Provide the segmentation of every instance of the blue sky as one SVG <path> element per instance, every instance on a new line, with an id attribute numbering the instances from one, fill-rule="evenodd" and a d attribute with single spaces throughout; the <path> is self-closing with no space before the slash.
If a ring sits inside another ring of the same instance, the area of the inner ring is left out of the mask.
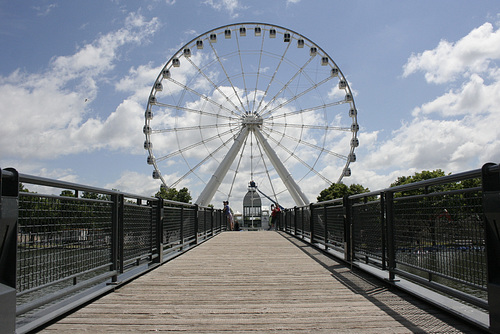
<path id="1" fill-rule="evenodd" d="M 24 173 L 142 194 L 152 195 L 159 189 L 159 181 L 151 178 L 152 167 L 146 164 L 147 152 L 143 147 L 144 113 L 151 88 L 163 65 L 188 41 L 216 27 L 241 22 L 259 22 L 278 25 L 300 33 L 325 50 L 341 69 L 353 92 L 358 113 L 360 146 L 356 150 L 357 161 L 351 164 L 352 176 L 343 180 L 345 184 L 359 183 L 373 190 L 385 188 L 398 177 L 425 170 L 441 169 L 453 173 L 480 168 L 485 162 L 500 162 L 500 62 L 500 1 L 353 1 L 307 0 L 244 1 L 240 0 L 74 1 L 12 1 L 0 0 L 0 168 L 13 167 Z M 326 185 L 306 185 L 304 190 L 312 201 Z M 237 203 L 246 191 L 246 184 L 238 184 L 230 199 Z M 195 200 L 201 190 L 193 183 L 187 183 Z M 220 194 L 213 200 L 216 204 L 222 198 Z"/>

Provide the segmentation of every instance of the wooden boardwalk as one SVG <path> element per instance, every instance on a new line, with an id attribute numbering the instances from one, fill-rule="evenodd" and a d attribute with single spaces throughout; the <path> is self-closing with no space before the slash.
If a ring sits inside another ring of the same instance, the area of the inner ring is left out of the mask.
<path id="1" fill-rule="evenodd" d="M 330 258 L 285 233 L 263 232 L 225 232 L 64 318 L 42 330 L 42 333 L 66 332 L 79 333 L 173 332 L 182 333 L 414 333 L 475 333 L 477 330 L 444 313 L 397 290 L 393 291 L 381 282 Z"/>

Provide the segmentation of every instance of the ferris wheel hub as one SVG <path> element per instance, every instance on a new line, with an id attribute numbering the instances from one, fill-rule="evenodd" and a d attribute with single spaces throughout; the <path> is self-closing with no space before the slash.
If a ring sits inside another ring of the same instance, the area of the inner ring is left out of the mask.
<path id="1" fill-rule="evenodd" d="M 245 126 L 261 126 L 263 123 L 263 118 L 257 114 L 247 114 L 243 117 L 242 121 L 242 125 Z"/>

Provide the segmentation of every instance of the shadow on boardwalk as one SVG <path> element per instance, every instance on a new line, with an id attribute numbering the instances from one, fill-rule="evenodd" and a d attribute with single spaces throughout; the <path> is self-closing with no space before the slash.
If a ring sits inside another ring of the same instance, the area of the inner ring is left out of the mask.
<path id="1" fill-rule="evenodd" d="M 351 268 L 345 264 L 319 251 L 290 235 L 283 234 L 283 236 L 300 249 L 312 259 L 321 265 L 330 272 L 333 277 L 353 292 L 364 297 L 406 328 L 413 333 L 484 333 L 484 331 L 472 326 L 453 316 L 443 312 L 443 311 L 392 286 L 356 268 Z"/>
<path id="2" fill-rule="evenodd" d="M 366 333 L 477 333 L 477 330 L 446 314 L 399 291 L 393 291 L 381 281 L 349 268 L 289 235 L 274 232 L 260 231 L 256 232 L 225 232 L 215 237 L 71 314 L 44 329 L 44 333 L 123 333 L 150 332 L 195 333 Z"/>

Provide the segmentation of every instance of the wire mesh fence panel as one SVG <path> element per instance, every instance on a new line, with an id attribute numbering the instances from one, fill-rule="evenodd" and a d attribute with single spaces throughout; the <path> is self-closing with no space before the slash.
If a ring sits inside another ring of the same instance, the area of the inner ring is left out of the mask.
<path id="1" fill-rule="evenodd" d="M 343 250 L 344 246 L 345 235 L 344 230 L 344 207 L 341 205 L 326 205 L 326 221 L 328 234 L 327 235 L 327 242 L 332 245 L 339 250 Z"/>
<path id="2" fill-rule="evenodd" d="M 384 233 L 383 224 L 381 217 L 381 201 L 373 201 L 373 202 L 354 204 L 352 207 L 352 226 L 353 240 L 354 256 L 361 259 L 364 257 L 365 259 L 369 258 L 373 259 L 382 260 L 384 249 L 384 241 L 383 237 Z"/>
<path id="3" fill-rule="evenodd" d="M 445 192 L 398 198 L 394 199 L 394 238 L 396 253 L 396 260 L 398 267 L 410 272 L 476 295 L 482 296 L 487 284 L 486 261 L 484 233 L 484 219 L 481 194 L 480 190 L 470 189 L 471 190 Z"/>
<path id="4" fill-rule="evenodd" d="M 17 291 L 21 292 L 54 282 L 110 263 L 111 259 L 110 251 L 111 243 L 111 202 L 86 200 L 68 197 L 50 196 L 41 196 L 30 193 L 21 193 L 19 200 L 17 275 Z"/>
<path id="5" fill-rule="evenodd" d="M 152 207 L 144 205 L 126 203 L 124 207 L 123 222 L 123 260 L 126 261 L 143 257 L 147 255 L 151 254 L 154 240 L 152 236 L 155 231 L 155 226 L 151 219 L 152 215 L 151 211 Z"/>

